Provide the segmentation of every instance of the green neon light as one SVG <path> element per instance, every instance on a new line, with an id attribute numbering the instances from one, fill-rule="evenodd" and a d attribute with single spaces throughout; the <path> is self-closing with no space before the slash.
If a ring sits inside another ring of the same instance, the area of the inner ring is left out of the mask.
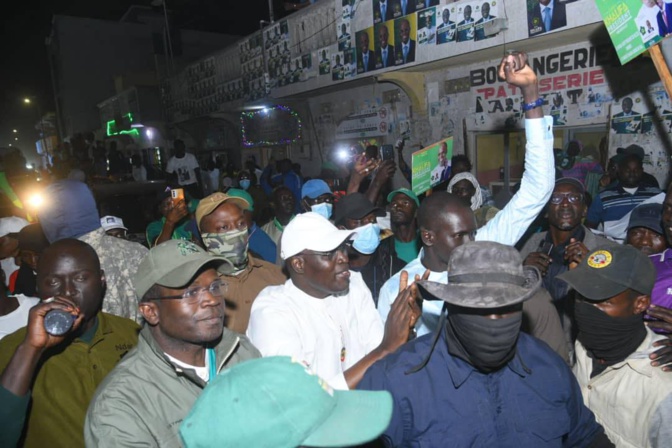
<path id="1" fill-rule="evenodd" d="M 139 136 L 139 131 L 136 129 L 116 131 L 116 126 L 115 119 L 107 122 L 106 126 L 107 130 L 107 136 L 123 134 Z M 131 124 L 133 121 L 133 117 L 131 113 L 126 114 Z"/>

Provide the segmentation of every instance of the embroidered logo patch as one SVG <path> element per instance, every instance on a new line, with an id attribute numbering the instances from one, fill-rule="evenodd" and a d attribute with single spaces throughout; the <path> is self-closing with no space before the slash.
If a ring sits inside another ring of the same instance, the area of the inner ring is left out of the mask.
<path id="1" fill-rule="evenodd" d="M 611 264 L 612 256 L 610 252 L 605 250 L 600 250 L 591 254 L 588 258 L 587 262 L 588 266 L 593 268 L 600 269 L 606 267 Z"/>
<path id="2" fill-rule="evenodd" d="M 181 255 L 183 256 L 187 256 L 191 254 L 198 253 L 199 253 L 199 248 L 193 243 L 186 241 L 182 241 L 177 244 L 178 249 Z"/>

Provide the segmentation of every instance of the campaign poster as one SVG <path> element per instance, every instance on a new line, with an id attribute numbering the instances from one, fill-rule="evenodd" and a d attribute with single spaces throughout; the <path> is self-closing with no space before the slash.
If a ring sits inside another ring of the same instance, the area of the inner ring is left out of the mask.
<path id="1" fill-rule="evenodd" d="M 527 0 L 528 36 L 532 37 L 563 28 L 567 26 L 566 9 L 565 2 L 561 2 L 557 0 L 551 3 L 550 0 Z"/>
<path id="2" fill-rule="evenodd" d="M 392 0 L 386 0 L 382 1 L 378 0 L 372 0 L 373 16 L 373 24 L 379 24 L 394 19 L 394 6 L 390 4 Z"/>
<path id="3" fill-rule="evenodd" d="M 473 12 L 476 21 L 474 25 L 474 40 L 477 41 L 484 40 L 496 36 L 496 34 L 486 35 L 486 29 L 487 24 L 496 18 L 498 13 L 497 9 L 499 1 L 495 0 L 490 0 L 473 4 L 474 11 Z"/>
<path id="4" fill-rule="evenodd" d="M 330 47 L 324 47 L 318 50 L 319 64 L 319 75 L 326 75 L 331 73 L 331 56 Z"/>
<path id="5" fill-rule="evenodd" d="M 666 22 L 666 17 L 672 18 L 672 4 L 665 3 L 661 0 L 596 0 L 596 3 L 621 63 L 625 64 L 657 43 L 672 31 L 672 22 L 669 31 Z"/>
<path id="6" fill-rule="evenodd" d="M 611 130 L 617 134 L 636 134 L 641 132 L 642 120 L 642 101 L 641 97 L 632 95 L 621 98 L 619 102 L 614 102 L 612 105 Z"/>
<path id="7" fill-rule="evenodd" d="M 373 38 L 374 30 L 372 26 L 356 33 L 356 45 L 357 73 L 363 73 L 372 71 L 376 69 L 376 58 L 373 46 L 374 39 Z"/>
<path id="8" fill-rule="evenodd" d="M 457 24 L 457 35 L 456 40 L 459 42 L 474 41 L 475 24 L 475 20 L 473 17 L 473 8 L 472 3 L 457 3 L 455 6 L 458 23 Z"/>
<path id="9" fill-rule="evenodd" d="M 344 80 L 344 64 L 343 66 L 344 57 L 343 52 L 339 51 L 332 54 L 332 64 L 331 68 L 332 80 L 335 81 Z"/>
<path id="10" fill-rule="evenodd" d="M 413 0 L 415 3 L 415 7 L 416 11 L 420 11 L 427 8 L 435 6 L 439 6 L 440 1 L 438 0 Z"/>
<path id="11" fill-rule="evenodd" d="M 343 77 L 346 79 L 352 78 L 357 75 L 356 52 L 354 48 L 351 48 L 343 52 L 344 56 L 343 69 L 344 73 Z"/>
<path id="12" fill-rule="evenodd" d="M 385 23 L 381 23 L 374 27 L 374 35 L 375 69 L 387 68 L 395 65 L 395 46 L 394 48 L 395 37 L 394 33 L 395 29 L 395 22 L 391 20 Z"/>
<path id="13" fill-rule="evenodd" d="M 344 51 L 350 49 L 351 47 L 350 20 L 344 20 L 339 22 L 338 27 L 338 34 L 337 38 L 338 46 L 339 51 Z"/>
<path id="14" fill-rule="evenodd" d="M 416 48 L 416 37 L 417 33 L 416 14 L 412 14 L 395 20 L 394 23 L 394 32 L 395 40 L 394 40 L 396 52 L 394 61 L 395 65 L 403 65 L 407 63 L 415 62 Z"/>
<path id="15" fill-rule="evenodd" d="M 413 153 L 412 156 L 412 191 L 418 195 L 423 193 L 435 186 L 450 179 L 451 169 L 450 162 L 452 157 L 453 147 L 453 137 L 451 136 Z"/>
<path id="16" fill-rule="evenodd" d="M 417 44 L 420 45 L 436 44 L 436 35 L 437 31 L 436 24 L 436 16 L 438 8 L 432 7 L 433 8 L 428 8 L 422 11 L 417 14 L 417 25 L 418 29 L 417 34 Z"/>
<path id="17" fill-rule="evenodd" d="M 443 44 L 456 41 L 457 32 L 456 31 L 457 24 L 451 17 L 452 11 L 456 9 L 454 6 L 442 6 L 441 8 L 437 8 L 437 14 L 440 16 L 436 18 L 438 23 L 436 27 L 436 31 L 437 35 L 436 40 L 437 45 Z"/>

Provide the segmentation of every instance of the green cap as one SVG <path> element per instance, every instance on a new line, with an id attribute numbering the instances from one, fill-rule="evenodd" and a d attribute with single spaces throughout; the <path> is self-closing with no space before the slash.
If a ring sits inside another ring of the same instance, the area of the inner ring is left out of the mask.
<path id="1" fill-rule="evenodd" d="M 360 445 L 376 438 L 387 428 L 391 419 L 393 402 L 389 391 L 334 390 L 324 380 L 310 372 L 304 365 L 293 361 L 288 357 L 265 357 L 238 364 L 220 374 L 206 387 L 183 422 L 179 431 L 185 447 L 253 447 L 257 448 L 332 447 Z"/>
<path id="2" fill-rule="evenodd" d="M 387 199 L 388 202 L 391 202 L 393 198 L 396 194 L 400 193 L 405 195 L 414 201 L 418 207 L 420 206 L 420 202 L 417 196 L 412 190 L 404 188 L 400 188 L 400 189 L 395 190 L 388 194 Z"/>
<path id="3" fill-rule="evenodd" d="M 594 301 L 600 301 L 609 299 L 629 289 L 633 290 L 641 294 L 650 295 L 656 279 L 656 270 L 650 258 L 631 245 L 615 245 L 597 248 L 586 255 L 577 267 L 557 276 L 557 278 L 566 282 L 580 294 L 587 299 Z"/>
<path id="4" fill-rule="evenodd" d="M 246 209 L 253 212 L 254 210 L 254 202 L 252 196 L 246 191 L 242 189 L 230 188 L 227 192 L 228 196 L 232 197 L 236 197 L 244 199 L 248 202 L 249 206 Z"/>
<path id="5" fill-rule="evenodd" d="M 140 300 L 151 287 L 156 284 L 171 288 L 178 288 L 186 286 L 199 270 L 204 266 L 212 262 L 219 272 L 224 274 L 234 272 L 233 266 L 225 257 L 213 256 L 200 247 L 191 242 L 183 240 L 169 240 L 152 248 L 141 262 L 133 279 L 133 283 L 137 296 Z M 224 264 L 228 264 L 227 269 L 222 269 Z"/>

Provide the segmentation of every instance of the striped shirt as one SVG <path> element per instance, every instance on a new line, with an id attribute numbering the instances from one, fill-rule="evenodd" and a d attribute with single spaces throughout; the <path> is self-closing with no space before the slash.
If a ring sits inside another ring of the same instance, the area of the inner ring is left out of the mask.
<path id="1" fill-rule="evenodd" d="M 642 185 L 632 194 L 624 190 L 620 183 L 612 187 L 608 187 L 595 197 L 588 211 L 587 218 L 588 222 L 597 224 L 604 223 L 606 228 L 607 223 L 611 221 L 617 221 L 627 214 L 638 205 L 647 199 L 660 193 L 660 189 L 653 187 Z"/>

